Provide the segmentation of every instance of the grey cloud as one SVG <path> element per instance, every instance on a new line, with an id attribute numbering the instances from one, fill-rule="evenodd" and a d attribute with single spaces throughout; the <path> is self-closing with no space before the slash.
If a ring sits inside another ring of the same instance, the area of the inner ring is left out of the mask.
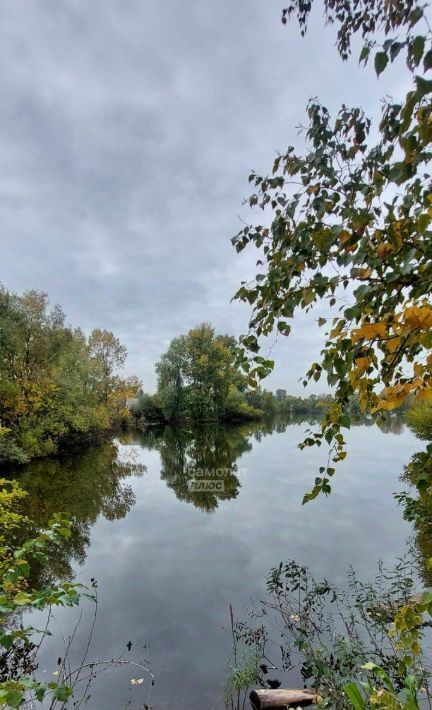
<path id="1" fill-rule="evenodd" d="M 191 0 L 185 4 L 174 0 L 94 0 L 90 3 L 79 0 L 0 1 L 0 88 L 3 96 L 0 117 L 0 155 L 1 279 L 9 288 L 20 291 L 34 287 L 48 291 L 54 301 L 61 302 L 71 322 L 88 330 L 97 326 L 113 329 L 126 344 L 130 353 L 128 370 L 143 377 L 146 387 L 154 386 L 153 365 L 171 338 L 203 320 L 211 321 L 218 330 L 238 334 L 245 331 L 249 309 L 229 302 L 242 279 L 253 276 L 256 254 L 236 255 L 228 239 L 239 228 L 238 215 L 248 220 L 248 210 L 240 205 L 248 190 L 247 177 L 251 169 L 267 171 L 276 150 L 298 140 L 295 127 L 303 118 L 308 96 L 319 94 L 334 108 L 344 101 L 376 107 L 382 90 L 370 72 L 359 71 L 354 61 L 343 66 L 332 47 L 332 32 L 323 32 L 319 16 L 304 41 L 294 26 L 283 29 L 279 21 L 280 3 L 257 0 Z M 299 391 L 297 380 L 307 363 L 319 351 L 318 331 L 308 319 L 300 318 L 294 338 L 273 348 L 280 366 L 270 383 Z M 398 76 L 391 79 L 398 92 Z"/>

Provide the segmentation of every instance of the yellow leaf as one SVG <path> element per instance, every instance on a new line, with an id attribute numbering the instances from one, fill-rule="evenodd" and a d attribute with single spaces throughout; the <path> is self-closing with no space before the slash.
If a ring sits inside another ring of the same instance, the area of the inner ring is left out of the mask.
<path id="1" fill-rule="evenodd" d="M 362 338 L 366 340 L 372 340 L 378 337 L 381 338 L 385 337 L 388 333 L 386 324 L 381 322 L 382 323 L 367 324 L 356 330 L 352 334 L 352 338 L 353 342 L 355 342 Z"/>
<path id="2" fill-rule="evenodd" d="M 389 242 L 385 242 L 378 245 L 377 250 L 378 255 L 381 259 L 384 258 L 394 250 L 392 246 Z"/>
<path id="3" fill-rule="evenodd" d="M 413 388 L 414 384 L 412 383 L 399 384 L 385 388 L 381 394 L 377 407 L 379 409 L 388 410 L 386 411 L 392 410 L 400 406 L 405 400 Z"/>
<path id="4" fill-rule="evenodd" d="M 356 358 L 355 363 L 357 372 L 362 373 L 368 368 L 371 362 L 370 358 L 368 357 L 359 357 L 361 358 Z"/>
<path id="5" fill-rule="evenodd" d="M 429 306 L 423 305 L 425 306 L 413 306 L 406 309 L 403 314 L 404 322 L 408 325 L 413 328 L 432 328 L 432 310 Z"/>
<path id="6" fill-rule="evenodd" d="M 342 244 L 344 244 L 350 239 L 351 235 L 351 233 L 346 230 L 342 230 L 340 233 L 339 237 Z"/>
<path id="7" fill-rule="evenodd" d="M 396 336 L 392 338 L 387 342 L 386 347 L 387 351 L 391 353 L 395 353 L 400 346 L 401 342 L 401 338 Z"/>
<path id="8" fill-rule="evenodd" d="M 358 279 L 363 280 L 367 279 L 371 276 L 372 272 L 372 269 L 370 268 L 365 268 L 360 271 L 357 277 Z"/>

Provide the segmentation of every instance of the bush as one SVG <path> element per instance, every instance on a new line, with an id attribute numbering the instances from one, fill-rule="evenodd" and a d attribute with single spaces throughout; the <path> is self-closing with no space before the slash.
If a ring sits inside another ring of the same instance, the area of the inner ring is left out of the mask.
<path id="1" fill-rule="evenodd" d="M 139 395 L 138 402 L 133 407 L 132 411 L 134 416 L 138 418 L 142 418 L 147 421 L 152 422 L 159 422 L 164 420 L 164 415 L 157 395 L 152 395 L 144 393 Z"/>
<path id="2" fill-rule="evenodd" d="M 421 707 L 428 707 L 430 670 L 426 665 L 422 653 L 422 642 L 425 636 L 424 628 L 429 625 L 432 614 L 432 593 L 415 594 L 412 562 L 401 560 L 393 569 L 387 570 L 380 565 L 375 580 L 371 583 L 362 582 L 351 570 L 345 588 L 337 588 L 325 579 L 315 580 L 306 568 L 292 561 L 282 563 L 271 571 L 267 579 L 267 594 L 263 601 L 249 610 L 245 620 L 234 621 L 231 610 L 231 628 L 234 650 L 231 666 L 236 669 L 234 690 L 244 678 L 243 686 L 253 684 L 252 675 L 239 672 L 238 649 L 246 648 L 257 657 L 258 676 L 254 684 L 272 688 L 279 687 L 281 680 L 268 678 L 269 669 L 283 673 L 299 672 L 305 685 L 315 690 L 320 697 L 320 707 L 336 710 L 360 710 L 381 707 L 396 710 L 417 710 Z"/>
<path id="3" fill-rule="evenodd" d="M 140 663 L 129 661 L 125 653 L 130 651 L 129 643 L 116 658 L 91 660 L 87 658 L 96 622 L 98 604 L 97 599 L 97 582 L 93 578 L 90 590 L 81 584 L 52 580 L 41 583 L 39 576 L 40 569 L 48 565 L 50 555 L 71 537 L 74 522 L 67 514 L 56 513 L 45 529 L 40 529 L 36 523 L 21 512 L 21 501 L 28 495 L 15 480 L 0 479 L 0 708 L 48 708 L 58 710 L 86 705 L 90 697 L 90 688 L 98 676 L 102 678 L 113 668 L 130 664 L 134 671 L 138 668 L 149 677 L 149 686 L 146 692 L 148 701 L 151 688 L 154 684 L 154 677 L 150 670 Z M 84 597 L 94 603 L 94 613 L 86 641 L 77 635 L 78 643 L 88 649 L 75 668 L 70 661 L 77 656 L 72 644 L 80 623 L 82 610 L 72 633 L 68 638 L 64 637 L 64 652 L 57 661 L 56 681 L 43 682 L 36 673 L 38 666 L 38 654 L 46 636 L 51 636 L 49 625 L 55 607 L 77 607 Z M 41 630 L 21 624 L 23 610 L 29 614 L 34 611 L 46 613 L 46 621 Z M 28 538 L 28 529 L 33 529 L 34 537 Z"/>
<path id="4" fill-rule="evenodd" d="M 71 523 L 66 515 L 56 514 L 45 530 L 38 530 L 36 537 L 25 540 L 20 546 L 16 541 L 16 532 L 27 520 L 17 511 L 19 502 L 26 494 L 15 481 L 0 479 L 0 591 L 1 605 L 0 622 L 1 626 L 0 645 L 0 707 L 15 708 L 23 706 L 33 706 L 36 700 L 42 702 L 46 696 L 52 701 L 50 707 L 58 707 L 57 700 L 62 708 L 72 693 L 72 689 L 66 684 L 53 682 L 47 683 L 40 682 L 33 674 L 37 667 L 36 655 L 40 645 L 36 630 L 16 623 L 16 619 L 23 611 L 44 610 L 50 611 L 53 606 L 73 606 L 80 603 L 80 585 L 63 582 L 40 589 L 33 589 L 30 582 L 33 565 L 46 561 L 46 548 L 60 543 L 61 539 L 71 536 Z"/>
<path id="5" fill-rule="evenodd" d="M 244 394 L 238 391 L 236 387 L 231 387 L 230 389 L 224 405 L 224 419 L 230 421 L 253 420 L 260 419 L 264 413 L 261 409 L 254 407 L 247 402 Z"/>
<path id="6" fill-rule="evenodd" d="M 423 440 L 432 440 L 432 405 L 424 403 L 415 405 L 413 408 L 406 412 L 405 417 L 407 424 L 417 437 Z"/>
<path id="7" fill-rule="evenodd" d="M 23 464 L 28 462 L 29 458 L 23 450 L 23 449 L 19 447 L 11 436 L 8 430 L 0 428 L 0 464 L 8 463 L 19 464 Z"/>

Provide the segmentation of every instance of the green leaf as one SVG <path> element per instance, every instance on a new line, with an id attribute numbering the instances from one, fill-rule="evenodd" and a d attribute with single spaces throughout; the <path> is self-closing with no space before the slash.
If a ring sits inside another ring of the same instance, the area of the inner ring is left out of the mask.
<path id="1" fill-rule="evenodd" d="M 388 57 L 386 53 L 387 52 L 379 51 L 375 56 L 374 64 L 377 75 L 378 76 L 384 71 L 388 63 Z"/>
<path id="2" fill-rule="evenodd" d="M 432 68 L 432 49 L 427 52 L 426 53 L 423 60 L 424 71 L 426 71 Z"/>
<path id="3" fill-rule="evenodd" d="M 72 694 L 72 689 L 68 687 L 64 686 L 59 686 L 54 690 L 53 694 L 56 699 L 60 701 L 66 702 L 68 699 Z"/>
<path id="4" fill-rule="evenodd" d="M 46 689 L 42 686 L 41 686 L 34 688 L 34 692 L 37 699 L 40 703 L 44 698 L 46 693 Z"/>
<path id="5" fill-rule="evenodd" d="M 423 12 L 422 8 L 418 7 L 417 7 L 409 14 L 410 26 L 411 28 L 422 18 L 424 13 Z"/>
<path id="6" fill-rule="evenodd" d="M 379 667 L 376 663 L 372 662 L 368 662 L 364 664 L 360 667 L 362 668 L 369 671 L 375 671 L 380 668 Z"/>
<path id="7" fill-rule="evenodd" d="M 422 99 L 426 95 L 432 92 L 432 81 L 423 79 L 422 77 L 416 76 L 415 80 L 417 85 L 417 94 L 416 96 L 417 100 Z"/>
<path id="8" fill-rule="evenodd" d="M 13 636 L 10 634 L 2 634 L 0 637 L 0 644 L 7 650 L 8 650 L 12 647 L 13 643 Z"/>
<path id="9" fill-rule="evenodd" d="M 424 233 L 429 225 L 431 219 L 428 214 L 424 213 L 418 217 L 418 228 L 420 233 Z"/>
<path id="10" fill-rule="evenodd" d="M 339 422 L 341 427 L 343 427 L 350 428 L 351 424 L 351 419 L 349 415 L 348 414 L 344 414 L 340 417 Z"/>
<path id="11" fill-rule="evenodd" d="M 424 52 L 425 44 L 425 37 L 420 35 L 415 37 L 409 48 L 410 49 L 410 53 L 413 59 L 415 66 L 418 66 L 420 62 Z"/>
<path id="12" fill-rule="evenodd" d="M 8 692 L 5 699 L 6 699 L 6 703 L 12 708 L 16 708 L 20 706 L 23 700 L 23 694 L 21 691 L 17 690 L 13 690 Z"/>
<path id="13" fill-rule="evenodd" d="M 304 505 L 309 502 L 315 499 L 318 495 L 320 491 L 319 487 L 315 486 L 311 492 L 305 494 L 302 501 L 302 505 Z"/>
<path id="14" fill-rule="evenodd" d="M 349 683 L 343 688 L 352 705 L 356 710 L 362 710 L 366 707 L 364 699 L 358 687 L 355 683 Z"/>
<path id="15" fill-rule="evenodd" d="M 393 62 L 400 52 L 400 50 L 404 47 L 404 43 L 402 42 L 392 42 L 391 46 L 390 47 L 390 57 L 392 62 Z"/>
<path id="16" fill-rule="evenodd" d="M 364 62 L 365 66 L 367 62 L 370 54 L 370 48 L 368 45 L 364 45 L 362 49 L 359 58 L 359 63 Z"/>
<path id="17" fill-rule="evenodd" d="M 31 595 L 23 591 L 22 591 L 18 593 L 17 593 L 13 600 L 16 605 L 26 605 L 30 603 L 32 599 Z"/>

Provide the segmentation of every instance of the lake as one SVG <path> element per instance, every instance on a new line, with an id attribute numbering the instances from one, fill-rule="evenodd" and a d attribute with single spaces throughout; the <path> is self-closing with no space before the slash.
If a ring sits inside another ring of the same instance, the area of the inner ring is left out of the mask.
<path id="1" fill-rule="evenodd" d="M 349 456 L 336 472 L 332 496 L 301 506 L 302 495 L 311 487 L 319 466 L 325 463 L 326 451 L 314 448 L 301 452 L 298 448 L 308 422 L 276 422 L 228 427 L 204 426 L 193 431 L 151 428 L 145 433 L 124 433 L 114 441 L 67 458 L 39 461 L 27 466 L 19 480 L 29 492 L 25 511 L 39 523 L 45 525 L 53 511 L 67 511 L 74 516 L 73 537 L 50 557 L 50 569 L 42 574 L 59 578 L 73 574 L 76 580 L 88 585 L 93 577 L 98 581 L 98 614 L 88 660 L 109 659 L 120 654 L 129 641 L 133 644 L 128 659 L 148 662 L 156 678 L 149 703 L 155 708 L 201 709 L 223 708 L 222 685 L 230 651 L 229 604 L 239 616 L 252 599 L 263 595 L 267 571 L 282 560 L 292 559 L 309 566 L 312 573 L 342 584 L 351 564 L 365 580 L 374 577 L 379 559 L 390 565 L 408 551 L 413 532 L 391 494 L 406 487 L 398 478 L 413 452 L 421 448 L 418 442 L 396 417 L 380 429 L 374 425 L 354 425 L 347 435 Z M 130 679 L 144 676 L 140 669 L 122 666 L 94 684 L 88 706 L 95 710 L 145 707 L 148 687 L 146 676 L 142 684 L 132 685 Z M 79 616 L 78 610 L 58 609 L 50 626 L 53 636 L 44 643 L 38 672 L 45 681 L 56 672 L 57 657 L 63 653 L 63 638 L 70 634 Z M 74 663 L 82 653 L 92 621 L 93 603 L 85 601 L 83 615 L 70 652 Z M 40 628 L 44 620 L 34 614 L 24 620 Z M 214 489 L 214 477 L 223 482 Z"/>

